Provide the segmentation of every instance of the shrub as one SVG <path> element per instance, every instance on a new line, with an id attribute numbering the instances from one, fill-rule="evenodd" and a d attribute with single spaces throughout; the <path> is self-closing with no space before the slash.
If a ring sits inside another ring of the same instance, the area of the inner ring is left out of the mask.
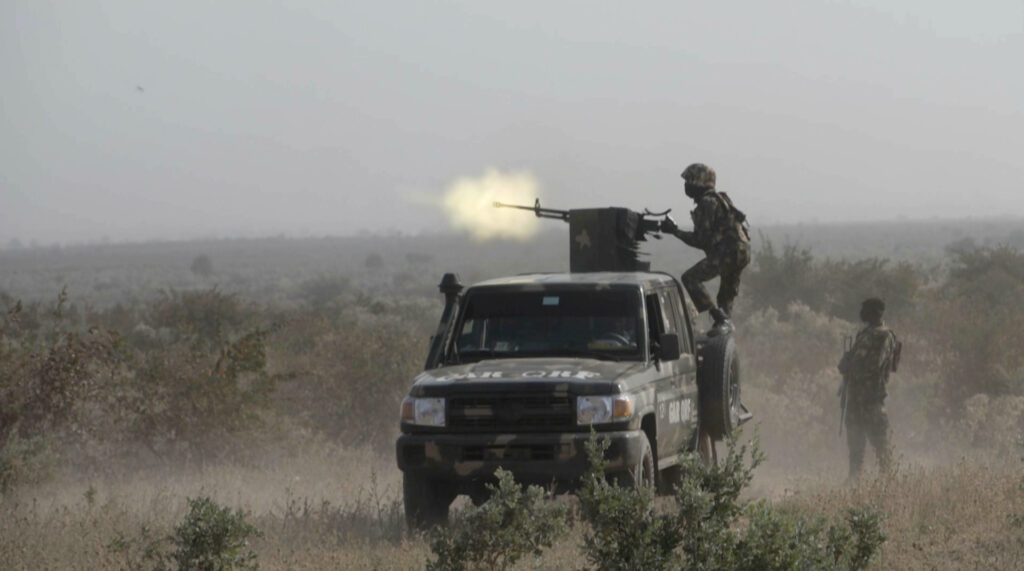
<path id="1" fill-rule="evenodd" d="M 663 569 L 672 568 L 712 570 L 861 569 L 868 565 L 886 538 L 880 529 L 881 516 L 874 510 L 859 508 L 848 511 L 844 523 L 828 525 L 821 519 L 811 521 L 775 508 L 763 501 L 750 504 L 740 500 L 740 494 L 751 482 L 754 470 L 764 459 L 756 440 L 748 447 L 731 439 L 728 453 L 722 464 L 705 467 L 694 456 L 684 460 L 683 477 L 675 495 L 676 512 L 658 513 L 654 508 L 652 491 L 614 487 L 603 476 L 603 447 L 592 440 L 588 447 L 591 465 L 580 496 L 582 516 L 591 528 L 585 534 L 583 548 L 588 560 L 598 569 Z"/>
<path id="2" fill-rule="evenodd" d="M 207 254 L 201 254 L 194 258 L 190 266 L 190 270 L 196 275 L 204 278 L 213 274 L 213 267 L 211 259 Z"/>
<path id="3" fill-rule="evenodd" d="M 507 569 L 528 553 L 539 555 L 543 549 L 551 546 L 565 525 L 566 506 L 549 503 L 549 494 L 537 486 L 523 487 L 516 483 L 510 472 L 499 469 L 496 474 L 498 480 L 496 485 L 487 485 L 492 496 L 479 507 L 470 507 L 458 514 L 449 527 L 436 528 L 430 542 L 431 549 L 436 559 L 427 563 L 427 569 L 433 571 L 453 571 L 469 569 Z"/>
<path id="4" fill-rule="evenodd" d="M 605 474 L 604 454 L 609 445 L 608 439 L 598 439 L 594 435 L 586 445 L 589 464 L 579 495 L 582 518 L 589 526 L 584 535 L 582 548 L 589 562 L 600 570 L 631 569 L 668 569 L 678 566 L 678 556 L 675 550 L 682 540 L 680 519 L 671 514 L 657 514 L 654 508 L 654 490 L 649 488 L 620 487 L 609 481 Z"/>
<path id="5" fill-rule="evenodd" d="M 246 514 L 240 509 L 232 513 L 229 508 L 219 506 L 208 497 L 189 498 L 189 510 L 184 519 L 174 530 L 171 540 L 175 547 L 171 556 L 180 569 L 207 571 L 230 569 L 258 569 L 257 555 L 249 547 L 249 538 L 262 536 L 261 532 L 246 520 Z"/>
<path id="6" fill-rule="evenodd" d="M 162 292 L 162 298 L 153 304 L 148 313 L 149 324 L 155 328 L 167 328 L 177 333 L 178 338 L 213 346 L 217 346 L 230 337 L 231 333 L 243 328 L 255 319 L 255 308 L 243 304 L 236 296 L 222 293 L 216 287 L 207 290 L 180 292 L 173 290 Z"/>
<path id="7" fill-rule="evenodd" d="M 82 403 L 98 398 L 105 390 L 99 379 L 111 373 L 120 362 L 116 339 L 102 330 L 74 331 L 68 321 L 65 306 L 67 295 L 63 289 L 51 311 L 43 311 L 37 306 L 26 308 L 19 302 L 9 306 L 0 326 L 0 491 L 6 491 L 21 482 L 38 481 L 46 475 L 56 460 L 53 450 L 65 441 L 79 438 L 88 424 Z"/>
<path id="8" fill-rule="evenodd" d="M 283 384 L 276 400 L 279 407 L 307 420 L 309 424 L 329 437 L 341 439 L 345 444 L 391 445 L 397 431 L 396 406 L 406 394 L 411 380 L 421 371 L 429 337 L 429 329 L 406 318 L 383 315 L 349 314 L 338 316 L 335 321 L 319 312 L 305 311 L 292 316 L 274 336 L 275 343 L 272 359 L 280 366 L 297 373 L 294 381 Z M 302 340 L 299 346 L 289 348 L 284 344 Z"/>
<path id="9" fill-rule="evenodd" d="M 765 239 L 763 247 L 754 254 L 754 263 L 747 279 L 749 296 L 755 309 L 772 307 L 781 312 L 792 303 L 799 302 L 816 311 L 848 319 L 856 319 L 861 302 L 868 297 L 877 296 L 886 300 L 890 314 L 903 312 L 913 305 L 921 285 L 920 272 L 911 264 L 903 262 L 892 265 L 889 260 L 881 258 L 869 258 L 858 260 L 828 260 L 816 262 L 809 249 L 803 249 L 793 244 L 785 244 L 779 254 L 770 240 Z"/>
<path id="10" fill-rule="evenodd" d="M 934 341 L 951 357 L 943 375 L 947 402 L 959 408 L 971 396 L 981 393 L 992 395 L 1024 395 L 1024 385 L 1018 372 L 1024 369 L 1024 354 L 1019 350 L 1024 343 L 1024 330 L 1019 326 L 1024 320 L 1024 306 L 1012 301 L 1024 298 L 1024 254 L 1008 247 L 986 248 L 961 246 L 952 250 L 950 277 L 936 297 L 928 325 Z"/>
<path id="11" fill-rule="evenodd" d="M 248 522 L 246 513 L 239 509 L 233 512 L 228 508 L 220 506 L 208 497 L 188 498 L 189 510 L 170 536 L 153 534 L 148 525 L 142 525 L 136 536 L 129 536 L 119 533 L 106 547 L 107 551 L 116 557 L 124 568 L 164 571 L 174 568 L 191 571 L 221 571 L 235 569 L 258 570 L 257 555 L 250 549 L 249 538 L 262 537 L 262 532 Z"/>
<path id="12" fill-rule="evenodd" d="M 299 287 L 298 296 L 305 301 L 316 308 L 320 308 L 336 300 L 351 290 L 351 281 L 348 277 L 341 275 L 321 275 L 303 282 Z"/>

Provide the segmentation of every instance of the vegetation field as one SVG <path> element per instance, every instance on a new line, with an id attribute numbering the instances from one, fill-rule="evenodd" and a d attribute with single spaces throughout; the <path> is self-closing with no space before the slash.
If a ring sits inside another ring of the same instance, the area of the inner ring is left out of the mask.
<path id="1" fill-rule="evenodd" d="M 564 228 L 556 227 L 529 243 L 476 243 L 454 236 L 375 236 L 92 245 L 0 249 L 0 568 L 9 569 L 328 568 L 622 568 L 643 560 L 642 568 L 753 568 L 1014 569 L 1024 565 L 1024 493 L 1021 489 L 1024 411 L 1024 223 L 996 220 L 764 228 L 744 278 L 735 318 L 743 364 L 743 401 L 756 415 L 733 450 L 736 462 L 710 474 L 696 469 L 688 492 L 673 497 L 621 499 L 612 491 L 594 487 L 583 499 L 538 497 L 509 488 L 504 513 L 494 504 L 482 512 L 460 498 L 448 531 L 426 534 L 406 531 L 401 506 L 401 477 L 392 458 L 399 404 L 421 364 L 442 306 L 436 285 L 444 271 L 455 271 L 467 282 L 511 273 L 565 269 Z M 887 403 L 898 461 L 896 471 L 847 482 L 845 442 L 838 434 L 837 364 L 844 336 L 855 333 L 858 303 L 870 295 L 887 299 L 887 320 L 905 343 L 903 362 L 890 383 Z M 678 241 L 649 243 L 654 268 L 677 274 L 698 257 Z M 466 527 L 495 540 L 486 545 L 469 542 Z M 528 522 L 509 538 L 510 522 Z M 756 441 L 765 458 L 748 454 Z"/>

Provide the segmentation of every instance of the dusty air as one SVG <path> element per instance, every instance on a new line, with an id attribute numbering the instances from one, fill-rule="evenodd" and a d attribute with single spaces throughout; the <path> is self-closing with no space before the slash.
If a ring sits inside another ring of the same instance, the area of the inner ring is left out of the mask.
<path id="1" fill-rule="evenodd" d="M 536 234 L 540 226 L 539 221 L 533 217 L 524 216 L 519 212 L 494 208 L 495 201 L 518 204 L 532 204 L 539 195 L 539 185 L 537 180 L 530 172 L 505 172 L 495 169 L 487 169 L 481 176 L 459 178 L 449 184 L 445 191 L 441 204 L 451 226 L 455 230 L 467 233 L 475 239 L 481 241 L 495 239 L 527 240 Z"/>

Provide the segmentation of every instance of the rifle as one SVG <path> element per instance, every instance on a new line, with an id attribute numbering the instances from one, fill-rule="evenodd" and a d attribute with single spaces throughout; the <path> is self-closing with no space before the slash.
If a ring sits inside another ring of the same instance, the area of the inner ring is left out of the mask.
<path id="1" fill-rule="evenodd" d="M 839 368 L 842 375 L 842 379 L 837 394 L 840 399 L 841 416 L 839 426 L 839 435 L 842 435 L 845 422 L 848 401 L 849 363 L 852 356 L 851 354 L 853 345 L 853 340 L 851 336 L 845 336 L 843 339 L 843 356 L 839 364 Z"/>

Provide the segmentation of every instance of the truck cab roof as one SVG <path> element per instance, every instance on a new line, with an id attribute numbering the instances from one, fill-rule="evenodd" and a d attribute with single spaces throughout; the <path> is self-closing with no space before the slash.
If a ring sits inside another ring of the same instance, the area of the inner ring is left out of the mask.
<path id="1" fill-rule="evenodd" d="M 667 284 L 678 284 L 675 278 L 669 274 L 661 272 L 576 272 L 572 273 L 535 273 L 497 278 L 488 280 L 474 284 L 471 289 L 484 288 L 506 288 L 515 289 L 532 286 L 549 287 L 605 287 L 638 286 L 645 289 L 656 286 Z"/>

